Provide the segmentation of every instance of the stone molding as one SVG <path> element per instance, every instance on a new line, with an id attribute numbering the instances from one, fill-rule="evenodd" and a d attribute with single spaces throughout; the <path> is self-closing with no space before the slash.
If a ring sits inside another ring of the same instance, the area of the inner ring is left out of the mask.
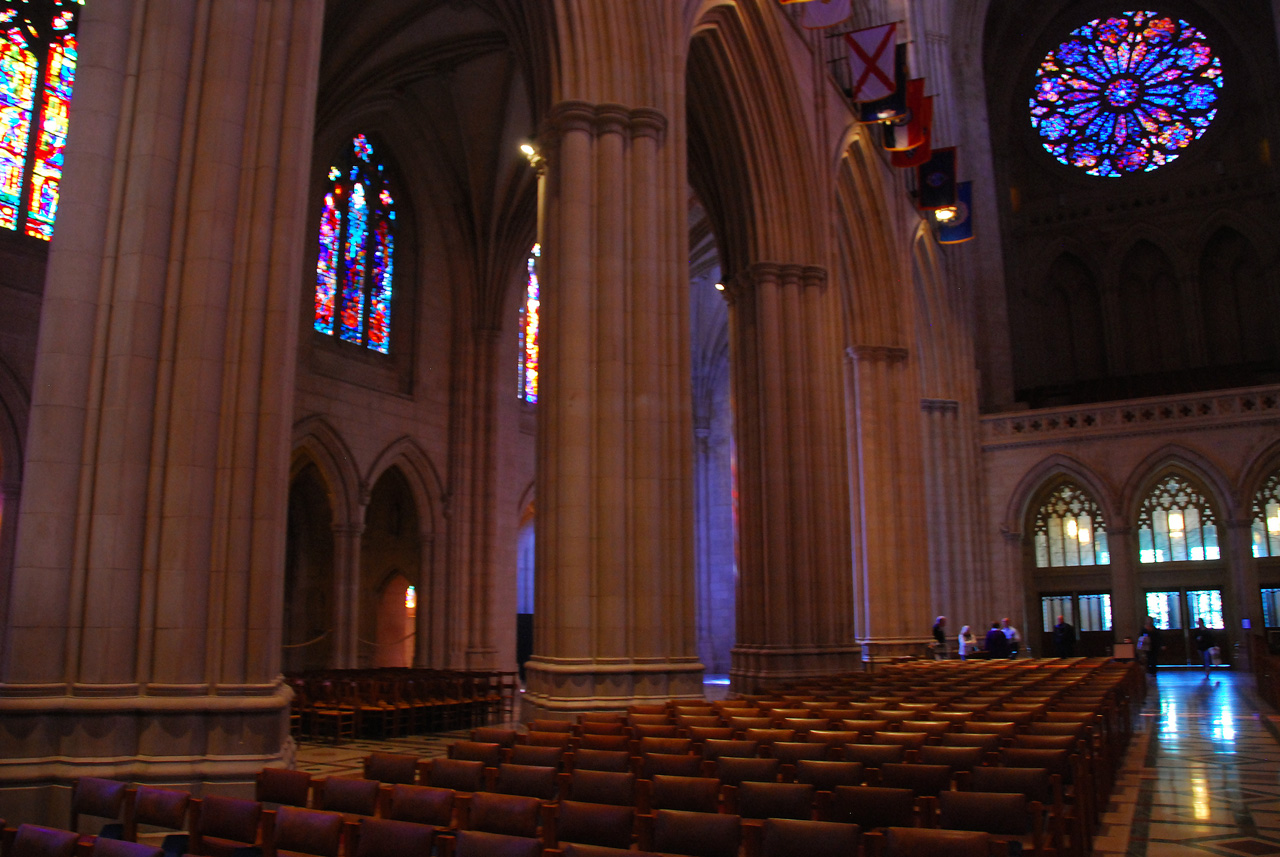
<path id="1" fill-rule="evenodd" d="M 765 261 L 751 264 L 735 275 L 723 280 L 725 298 L 731 303 L 759 286 L 769 284 L 776 286 L 796 285 L 806 288 L 825 289 L 828 281 L 828 273 L 826 268 L 820 266 L 782 263 Z"/>
<path id="2" fill-rule="evenodd" d="M 669 124 L 665 114 L 653 107 L 630 108 L 618 103 L 603 103 L 594 105 L 586 101 L 570 100 L 555 104 L 546 116 L 539 138 L 544 147 L 553 146 L 560 136 L 572 131 L 588 131 L 598 135 L 609 133 L 621 134 L 627 132 L 632 139 L 646 137 L 661 142 L 664 138 Z"/>
<path id="3" fill-rule="evenodd" d="M 1280 386 L 1262 386 L 1199 394 L 1139 399 L 1080 407 L 1043 409 L 985 416 L 981 418 L 981 442 L 984 450 L 1036 444 L 1057 444 L 1065 440 L 1165 432 L 1173 430 L 1199 430 L 1280 420 Z"/>
<path id="4" fill-rule="evenodd" d="M 847 348 L 846 352 L 849 359 L 854 362 L 859 363 L 886 362 L 891 363 L 906 362 L 909 358 L 909 350 L 905 348 L 879 345 L 855 345 Z"/>
<path id="5" fill-rule="evenodd" d="M 957 400 L 947 399 L 923 398 L 921 401 L 921 410 L 927 413 L 958 413 L 960 404 Z"/>

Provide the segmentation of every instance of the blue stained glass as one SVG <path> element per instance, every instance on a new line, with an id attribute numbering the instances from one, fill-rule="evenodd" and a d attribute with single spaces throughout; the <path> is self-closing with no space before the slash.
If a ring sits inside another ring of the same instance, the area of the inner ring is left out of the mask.
<path id="1" fill-rule="evenodd" d="M 1212 123 L 1223 82 L 1220 59 L 1212 53 L 1204 33 L 1185 21 L 1151 11 L 1129 11 L 1120 16 L 1094 20 L 1076 29 L 1044 58 L 1038 69 L 1029 109 L 1031 124 L 1038 131 L 1045 149 L 1059 162 L 1084 169 L 1091 175 L 1111 177 L 1152 170 L 1172 161 Z"/>

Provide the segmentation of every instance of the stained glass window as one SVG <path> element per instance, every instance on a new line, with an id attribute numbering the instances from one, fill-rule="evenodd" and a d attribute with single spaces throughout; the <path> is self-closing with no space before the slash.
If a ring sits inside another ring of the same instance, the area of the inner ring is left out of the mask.
<path id="1" fill-rule="evenodd" d="M 1217 539 L 1215 512 L 1201 491 L 1184 476 L 1172 474 L 1161 479 L 1147 496 L 1140 510 L 1138 520 L 1139 558 L 1141 563 L 1157 563 L 1175 561 L 1203 561 L 1220 559 L 1220 551 Z"/>
<path id="2" fill-rule="evenodd" d="M 1254 497 L 1252 510 L 1253 514 L 1251 530 L 1252 542 L 1252 556 L 1257 557 L 1280 557 L 1280 470 L 1268 477 Z"/>
<path id="3" fill-rule="evenodd" d="M 1061 483 L 1046 499 L 1037 513 L 1033 529 L 1037 567 L 1059 567 L 1104 565 L 1109 564 L 1109 551 L 1105 523 L 1100 509 L 1092 497 L 1076 484 L 1070 481 Z"/>
<path id="4" fill-rule="evenodd" d="M 1112 177 L 1153 170 L 1176 159 L 1189 144 L 1203 134 L 1218 113 L 1216 105 L 1223 83 L 1221 61 L 1212 51 L 1203 32 L 1185 21 L 1150 11 L 1130 11 L 1114 17 L 1095 19 L 1071 32 L 1065 40 L 1047 54 L 1037 70 L 1035 91 L 1030 101 L 1031 124 L 1039 133 L 1044 148 L 1061 163 L 1081 168 L 1091 175 Z"/>
<path id="5" fill-rule="evenodd" d="M 319 250 L 316 269 L 314 329 L 387 355 L 390 344 L 390 316 L 393 293 L 395 205 L 384 164 L 376 158 L 373 145 L 364 134 L 357 134 L 345 156 L 328 171 L 329 188 L 323 199 L 319 230 Z"/>
<path id="6" fill-rule="evenodd" d="M 84 0 L 20 0 L 0 3 L 0 226 L 45 240 L 51 239 L 57 208 L 77 56 L 77 23 Z"/>
<path id="7" fill-rule="evenodd" d="M 540 257 L 540 245 L 535 244 L 527 258 L 524 300 L 521 305 L 519 332 L 519 361 L 518 396 L 525 401 L 536 404 L 538 394 L 539 359 L 540 291 L 536 262 Z"/>

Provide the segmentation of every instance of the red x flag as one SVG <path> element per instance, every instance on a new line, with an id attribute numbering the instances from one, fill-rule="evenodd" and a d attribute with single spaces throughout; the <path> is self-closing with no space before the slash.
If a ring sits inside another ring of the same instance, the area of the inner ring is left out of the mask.
<path id="1" fill-rule="evenodd" d="M 896 23 L 851 32 L 843 36 L 850 49 L 849 57 L 851 72 L 851 100 L 856 102 L 873 101 L 891 94 L 895 91 L 895 66 Z"/>

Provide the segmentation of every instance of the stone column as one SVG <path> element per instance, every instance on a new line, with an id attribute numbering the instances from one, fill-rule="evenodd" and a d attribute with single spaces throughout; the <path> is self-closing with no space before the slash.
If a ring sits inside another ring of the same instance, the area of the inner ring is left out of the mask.
<path id="1" fill-rule="evenodd" d="M 851 451 L 857 456 L 854 519 L 860 522 L 855 568 L 857 635 L 865 659 L 873 661 L 884 657 L 921 654 L 931 639 L 935 603 L 931 593 L 927 542 L 928 525 L 920 447 L 922 433 L 916 376 L 906 348 L 877 345 L 856 345 L 848 350 L 848 399 L 850 411 Z"/>
<path id="2" fill-rule="evenodd" d="M 666 137 L 667 119 L 654 109 L 563 101 L 550 112 L 541 141 L 545 172 L 540 182 L 540 228 L 543 301 L 537 471 L 538 498 L 537 573 L 534 653 L 527 665 L 526 711 L 566 716 L 581 710 L 621 707 L 637 701 L 700 696 L 702 665 L 697 661 L 692 523 L 692 438 L 684 225 L 687 191 L 678 153 Z"/>
<path id="3" fill-rule="evenodd" d="M 1243 670 L 1251 670 L 1249 637 L 1266 633 L 1263 619 L 1257 561 L 1252 552 L 1252 519 L 1236 519 L 1225 522 L 1226 540 L 1223 546 L 1224 556 L 1228 564 L 1231 584 L 1229 592 L 1235 598 L 1229 610 L 1224 603 L 1224 619 L 1227 625 L 1226 632 L 1230 641 L 1238 644 L 1232 656 L 1233 667 Z M 1252 627 L 1244 630 L 1242 621 L 1247 619 Z"/>
<path id="4" fill-rule="evenodd" d="M 367 495 L 362 497 L 358 513 L 359 522 L 336 525 L 332 528 L 334 545 L 333 594 L 333 626 L 335 636 L 332 667 L 349 669 L 359 667 L 360 563 L 364 513 L 368 499 Z"/>
<path id="5" fill-rule="evenodd" d="M 1107 533 L 1112 584 L 1112 612 L 1114 640 L 1121 643 L 1126 637 L 1136 643 L 1145 616 L 1145 602 L 1137 589 L 1136 565 L 1138 561 L 1136 538 L 1132 527 L 1117 522 L 1108 522 Z"/>
<path id="6" fill-rule="evenodd" d="M 48 786 L 77 775 L 186 782 L 248 782 L 258 769 L 282 756 L 290 694 L 279 681 L 288 464 L 313 118 L 324 3 L 320 0 L 121 2 L 86 4 L 57 235 L 51 246 L 41 321 L 12 588 L 0 664 L 0 785 L 25 784 L 7 791 L 6 807 L 26 820 L 66 821 L 43 812 Z"/>
<path id="7" fill-rule="evenodd" d="M 737 643 L 732 652 L 731 686 L 746 693 L 772 680 L 845 671 L 857 664 L 849 556 L 849 514 L 839 380 L 838 309 L 823 268 L 758 262 L 727 282 L 735 433 L 739 482 L 739 573 Z"/>
<path id="8" fill-rule="evenodd" d="M 510 390 L 496 378 L 503 333 L 500 329 L 483 328 L 472 331 L 467 394 L 454 398 L 460 403 L 461 419 L 457 420 L 465 436 L 456 436 L 451 448 L 461 451 L 464 461 L 450 463 L 460 473 L 455 481 L 459 513 L 454 519 L 463 523 L 456 536 L 459 542 L 458 568 L 466 569 L 467 609 L 466 667 L 470 669 L 489 669 L 496 666 L 497 652 L 494 635 L 493 546 L 496 536 L 494 475 L 496 468 L 496 416 L 497 396 Z"/>

